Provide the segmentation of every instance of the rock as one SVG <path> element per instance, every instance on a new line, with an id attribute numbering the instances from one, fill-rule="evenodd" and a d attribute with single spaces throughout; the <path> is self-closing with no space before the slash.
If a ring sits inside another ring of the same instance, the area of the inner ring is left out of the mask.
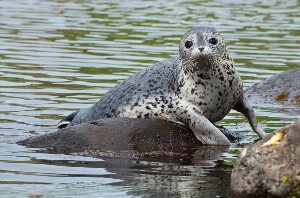
<path id="1" fill-rule="evenodd" d="M 18 142 L 19 144 L 39 148 L 49 148 L 54 149 L 62 153 L 67 153 L 78 152 L 86 150 L 100 150 L 115 151 L 130 150 L 137 147 L 143 149 L 151 150 L 154 145 L 174 144 L 179 145 L 202 145 L 185 127 L 161 120 L 140 119 L 126 118 L 111 118 L 109 119 L 102 119 L 88 123 L 85 123 L 70 127 L 58 130 L 57 132 L 29 138 L 25 140 Z M 180 135 L 182 139 L 175 138 Z M 176 137 L 174 137 L 174 133 L 176 133 Z"/>
<path id="2" fill-rule="evenodd" d="M 234 197 L 300 197 L 300 119 L 293 124 L 278 130 L 267 136 L 263 139 L 245 148 L 241 153 L 234 167 L 231 178 L 231 186 Z"/>
<path id="3" fill-rule="evenodd" d="M 245 91 L 245 95 L 248 100 L 252 105 L 264 107 L 281 108 L 293 111 L 298 114 L 300 111 L 300 68 L 294 69 L 286 71 L 262 81 L 252 86 Z M 266 105 L 270 103 L 270 106 Z"/>
<path id="4" fill-rule="evenodd" d="M 139 154 L 148 155 L 152 154 L 159 155 L 163 155 L 167 152 L 177 153 L 181 153 L 189 147 L 191 148 L 202 145 L 192 132 L 184 126 L 168 122 L 164 120 L 152 119 L 122 118 L 108 118 L 61 129 L 56 132 L 38 136 L 34 136 L 17 143 L 19 144 L 31 147 L 42 148 L 46 148 L 49 152 L 69 154 L 70 153 L 75 153 L 88 156 L 108 156 L 110 157 L 123 155 L 128 157 Z M 230 140 L 234 140 L 238 137 L 236 133 L 230 132 L 220 127 Z"/>

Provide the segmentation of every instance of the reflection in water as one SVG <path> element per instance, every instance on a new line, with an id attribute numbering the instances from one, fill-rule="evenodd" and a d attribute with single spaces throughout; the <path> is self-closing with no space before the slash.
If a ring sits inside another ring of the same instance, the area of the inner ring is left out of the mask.
<path id="1" fill-rule="evenodd" d="M 218 29 L 225 38 L 243 79 L 245 87 L 284 70 L 299 67 L 299 16 L 298 12 L 299 2 L 295 0 L 286 1 L 276 0 L 269 1 L 255 0 L 236 2 L 216 0 L 210 1 L 115 1 L 55 1 L 43 0 L 17 1 L 1 0 L 0 5 L 0 146 L 0 183 L 1 195 L 6 197 L 21 195 L 27 196 L 43 194 L 47 196 L 86 195 L 120 196 L 143 195 L 192 195 L 206 197 L 225 196 L 228 192 L 229 176 L 232 162 L 235 158 L 237 146 L 232 146 L 221 158 L 212 156 L 211 161 L 217 165 L 201 164 L 202 160 L 197 160 L 197 153 L 188 164 L 151 161 L 134 163 L 135 168 L 115 166 L 125 161 L 105 160 L 110 166 L 104 166 L 100 159 L 40 153 L 18 146 L 14 142 L 32 134 L 44 134 L 55 130 L 56 123 L 64 116 L 80 108 L 88 107 L 118 82 L 135 72 L 158 61 L 178 54 L 178 42 L 182 34 L 192 26 L 210 24 Z M 276 109 L 256 107 L 257 116 L 268 132 L 296 119 L 294 115 Z M 246 142 L 253 141 L 253 134 L 249 126 L 239 113 L 232 112 L 220 123 L 233 130 L 238 130 L 247 133 Z M 146 163 L 142 168 L 140 163 Z"/>
<path id="2" fill-rule="evenodd" d="M 117 177 L 121 177 L 124 181 L 114 184 L 117 185 L 125 186 L 129 185 L 135 187 L 128 192 L 129 195 L 136 195 L 140 196 L 145 195 L 151 197 L 172 197 L 176 196 L 183 197 L 214 197 L 218 196 L 226 197 L 230 194 L 229 189 L 229 184 L 230 172 L 224 172 L 224 170 L 233 168 L 230 166 L 225 165 L 220 161 L 213 161 L 219 158 L 210 157 L 205 163 L 202 159 L 200 160 L 194 159 L 192 163 L 188 164 L 167 163 L 153 162 L 141 162 L 125 169 L 107 169 L 116 173 Z M 202 158 L 196 152 L 193 157 L 198 158 Z"/>
<path id="3" fill-rule="evenodd" d="M 105 178 L 111 178 L 118 181 L 110 181 L 109 186 L 122 186 L 129 187 L 127 194 L 136 196 L 161 197 L 187 196 L 190 197 L 217 197 L 215 196 L 228 197 L 230 194 L 229 186 L 230 170 L 233 166 L 225 163 L 220 158 L 223 153 L 227 151 L 229 147 L 219 147 L 207 146 L 203 147 L 199 147 L 190 149 L 186 148 L 180 152 L 159 154 L 152 153 L 151 155 L 146 155 L 142 157 L 130 158 L 116 158 L 102 157 L 103 161 L 83 161 L 78 157 L 76 161 L 68 160 L 49 159 L 46 157 L 43 159 L 36 159 L 30 160 L 34 163 L 67 167 L 68 169 L 63 168 L 54 174 L 63 177 L 82 177 Z M 78 167 L 82 167 L 83 171 L 75 172 Z M 100 171 L 96 173 L 95 169 Z"/>

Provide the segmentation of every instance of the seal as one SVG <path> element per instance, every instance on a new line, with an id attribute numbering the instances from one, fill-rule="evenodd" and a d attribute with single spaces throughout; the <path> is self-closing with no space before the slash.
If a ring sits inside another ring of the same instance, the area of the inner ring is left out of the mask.
<path id="1" fill-rule="evenodd" d="M 214 27 L 201 26 L 195 27 L 185 33 L 182 38 L 179 45 L 179 56 L 168 59 L 151 66 L 133 75 L 117 85 L 103 96 L 102 96 L 98 102 L 89 108 L 80 110 L 69 115 L 58 123 L 58 127 L 62 128 L 103 118 L 120 117 L 147 118 L 152 118 L 165 119 L 172 122 L 180 123 L 189 127 L 197 138 L 204 144 L 217 145 L 229 145 L 230 141 L 226 137 L 213 123 L 223 119 L 229 112 L 232 109 L 239 111 L 247 118 L 253 130 L 261 137 L 265 135 L 264 131 L 257 122 L 255 114 L 253 110 L 244 97 L 242 81 L 234 66 L 233 60 L 230 55 L 222 37 Z"/>

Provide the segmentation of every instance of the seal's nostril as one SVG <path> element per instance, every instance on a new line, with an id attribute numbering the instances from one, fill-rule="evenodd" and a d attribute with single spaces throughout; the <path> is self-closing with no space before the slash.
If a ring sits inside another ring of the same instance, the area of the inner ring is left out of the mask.
<path id="1" fill-rule="evenodd" d="M 203 52 L 204 48 L 205 47 L 201 47 L 197 49 L 201 50 L 199 51 L 202 52 Z"/>

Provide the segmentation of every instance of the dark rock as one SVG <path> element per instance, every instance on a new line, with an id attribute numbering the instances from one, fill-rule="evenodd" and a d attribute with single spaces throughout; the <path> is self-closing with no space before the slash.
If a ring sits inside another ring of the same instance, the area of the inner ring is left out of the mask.
<path id="1" fill-rule="evenodd" d="M 241 153 L 234 167 L 231 178 L 231 186 L 234 197 L 300 197 L 300 120 L 293 124 L 278 130 L 267 136 L 263 139 L 245 148 Z"/>
<path id="2" fill-rule="evenodd" d="M 271 77 L 256 84 L 251 87 L 245 91 L 245 95 L 248 100 L 252 105 L 256 106 L 276 108 L 279 108 L 299 114 L 300 110 L 300 69 L 292 69 Z"/>
<path id="3" fill-rule="evenodd" d="M 179 154 L 188 147 L 192 148 L 201 145 L 199 141 L 190 130 L 183 126 L 163 120 L 153 119 L 119 118 L 110 118 L 108 119 L 101 119 L 90 123 L 86 123 L 58 130 L 57 132 L 52 133 L 39 136 L 34 136 L 19 142 L 18 143 L 22 145 L 39 148 L 45 148 L 50 152 L 69 154 L 70 153 L 80 153 L 81 155 L 92 156 L 108 156 L 110 157 L 124 155 L 129 157 L 137 153 L 145 155 L 155 154 L 156 155 L 165 154 L 166 152 L 179 153 Z M 218 127 L 232 140 L 236 140 L 239 136 L 235 133 L 229 131 L 224 128 Z"/>
<path id="4" fill-rule="evenodd" d="M 61 129 L 56 132 L 39 136 L 31 137 L 25 140 L 18 142 L 19 144 L 39 148 L 52 148 L 62 153 L 80 152 L 86 150 L 97 150 L 118 151 L 129 150 L 141 147 L 140 149 L 151 150 L 154 146 L 168 144 L 180 145 L 184 146 L 189 145 L 193 146 L 201 144 L 185 127 L 161 120 L 140 119 L 126 118 L 111 118 L 107 119 L 103 119 L 66 128 Z"/>

